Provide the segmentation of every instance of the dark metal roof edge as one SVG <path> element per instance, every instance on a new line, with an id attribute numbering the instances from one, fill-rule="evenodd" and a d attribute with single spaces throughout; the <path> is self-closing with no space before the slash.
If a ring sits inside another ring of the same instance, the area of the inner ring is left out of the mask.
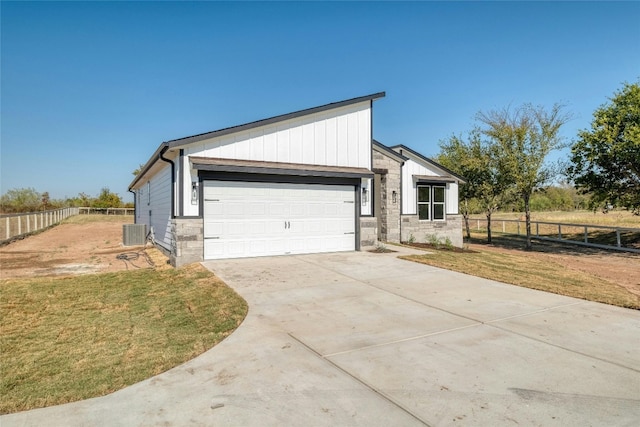
<path id="1" fill-rule="evenodd" d="M 398 161 L 403 162 L 409 159 L 408 158 L 397 152 L 393 150 L 387 146 L 374 139 L 372 139 L 372 146 L 378 148 L 389 156 L 394 157 L 395 157 Z"/>
<path id="2" fill-rule="evenodd" d="M 252 129 L 257 127 L 264 126 L 299 117 L 342 107 L 370 100 L 372 101 L 386 96 L 386 92 L 379 92 L 377 93 L 327 104 L 277 116 L 248 123 L 213 131 L 168 141 L 170 148 L 174 148 L 203 140 Z"/>
<path id="3" fill-rule="evenodd" d="M 456 182 L 459 180 L 454 177 L 450 175 L 442 176 L 435 176 L 417 175 L 413 175 L 413 181 L 420 183 L 420 182 L 429 183 L 443 183 Z"/>
<path id="4" fill-rule="evenodd" d="M 133 180 L 129 185 L 128 190 L 131 190 L 142 178 L 155 163 L 159 158 L 160 154 L 169 147 L 168 142 L 163 142 L 157 149 L 144 166 L 140 172 Z"/>
<path id="5" fill-rule="evenodd" d="M 391 147 L 392 150 L 399 149 L 405 150 L 422 160 L 444 171 L 445 172 L 450 174 L 455 177 L 463 183 L 466 183 L 466 181 L 463 177 L 459 175 L 447 168 L 435 161 L 419 153 L 404 145 L 401 144 Z"/>

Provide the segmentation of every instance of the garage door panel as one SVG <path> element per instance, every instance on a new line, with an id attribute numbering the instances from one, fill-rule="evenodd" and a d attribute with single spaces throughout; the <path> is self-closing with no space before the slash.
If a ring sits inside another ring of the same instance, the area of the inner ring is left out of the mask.
<path id="1" fill-rule="evenodd" d="M 320 185 L 315 184 L 253 183 L 218 181 L 204 181 L 204 197 L 205 259 L 231 258 L 355 250 L 355 194 L 353 186 Z"/>

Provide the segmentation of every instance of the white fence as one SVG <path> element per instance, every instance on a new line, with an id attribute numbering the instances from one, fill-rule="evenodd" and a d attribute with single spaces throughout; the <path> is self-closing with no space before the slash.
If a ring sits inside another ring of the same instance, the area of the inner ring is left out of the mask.
<path id="1" fill-rule="evenodd" d="M 640 253 L 640 228 L 607 226 L 587 224 L 579 224 L 538 221 L 531 221 L 531 234 L 533 239 L 564 243 L 583 246 L 629 252 Z M 521 236 L 526 235 L 526 222 L 522 220 L 491 219 L 491 232 Z M 469 225 L 477 231 L 486 231 L 487 225 L 487 219 L 469 219 Z"/>
<path id="2" fill-rule="evenodd" d="M 79 208 L 74 207 L 38 212 L 15 214 L 6 214 L 0 215 L 0 243 L 5 243 L 15 239 L 52 226 L 58 223 L 64 219 L 79 213 Z"/>
<path id="3" fill-rule="evenodd" d="M 103 208 L 83 207 L 79 207 L 79 214 L 91 214 L 114 215 L 134 215 L 135 209 L 133 208 Z"/>

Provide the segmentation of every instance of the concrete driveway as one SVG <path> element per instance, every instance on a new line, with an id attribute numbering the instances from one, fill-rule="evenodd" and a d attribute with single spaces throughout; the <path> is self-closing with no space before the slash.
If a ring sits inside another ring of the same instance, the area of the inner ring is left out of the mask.
<path id="1" fill-rule="evenodd" d="M 356 426 L 466 425 L 471 426 L 533 425 L 550 426 L 640 426 L 640 312 L 512 286 L 397 259 L 396 255 L 361 252 L 205 262 L 206 266 L 236 290 L 250 303 L 249 316 L 236 332 L 207 353 L 168 372 L 102 398 L 0 417 L 0 426 L 61 425 Z"/>

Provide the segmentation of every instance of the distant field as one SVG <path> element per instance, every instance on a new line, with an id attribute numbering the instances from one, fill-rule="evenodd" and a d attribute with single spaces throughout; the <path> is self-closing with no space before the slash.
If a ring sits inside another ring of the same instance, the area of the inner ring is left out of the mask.
<path id="1" fill-rule="evenodd" d="M 616 210 L 605 214 L 600 211 L 579 211 L 565 212 L 561 211 L 555 212 L 531 212 L 532 220 L 539 221 L 560 222 L 565 223 L 588 224 L 612 226 L 632 227 L 636 227 L 640 228 L 640 216 L 634 215 L 628 211 Z M 499 212 L 492 215 L 492 219 L 525 219 L 525 214 L 516 212 L 514 213 L 503 213 Z M 472 215 L 471 218 L 478 219 L 486 219 L 486 216 L 482 214 Z"/>

